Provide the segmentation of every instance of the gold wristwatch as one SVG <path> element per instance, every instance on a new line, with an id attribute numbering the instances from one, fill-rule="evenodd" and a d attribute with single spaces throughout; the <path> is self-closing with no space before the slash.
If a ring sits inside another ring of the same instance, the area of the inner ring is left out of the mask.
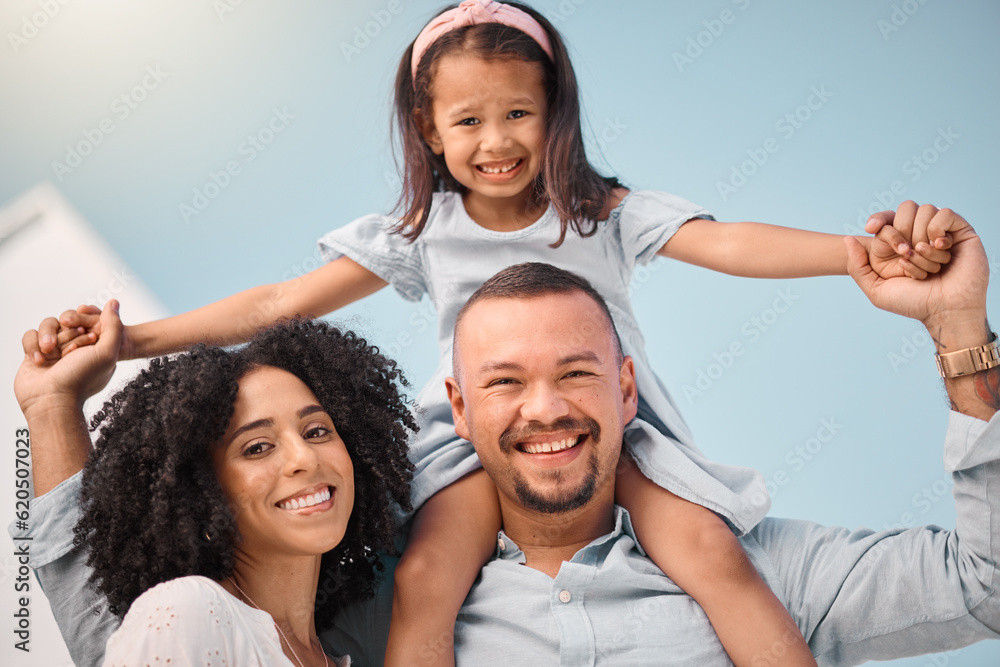
<path id="1" fill-rule="evenodd" d="M 1000 342 L 996 333 L 992 332 L 992 340 L 985 345 L 943 354 L 936 354 L 935 359 L 940 375 L 944 378 L 953 378 L 972 374 L 1000 366 Z"/>

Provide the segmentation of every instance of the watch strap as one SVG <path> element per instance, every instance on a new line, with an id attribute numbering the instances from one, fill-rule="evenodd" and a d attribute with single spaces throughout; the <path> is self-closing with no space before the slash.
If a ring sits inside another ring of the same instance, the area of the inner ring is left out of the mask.
<path id="1" fill-rule="evenodd" d="M 992 332 L 992 340 L 985 345 L 942 354 L 936 354 L 935 359 L 940 375 L 944 378 L 952 378 L 972 374 L 1000 366 L 1000 342 L 995 332 Z"/>

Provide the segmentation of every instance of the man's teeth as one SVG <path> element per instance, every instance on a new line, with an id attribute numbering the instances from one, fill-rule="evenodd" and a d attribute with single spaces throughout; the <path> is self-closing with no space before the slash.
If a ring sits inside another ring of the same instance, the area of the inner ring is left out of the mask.
<path id="1" fill-rule="evenodd" d="M 278 504 L 281 509 L 290 510 L 294 510 L 314 506 L 327 501 L 331 498 L 330 487 L 325 487 L 324 489 L 314 494 L 292 499 Z"/>
<path id="2" fill-rule="evenodd" d="M 553 442 L 537 443 L 523 443 L 523 450 L 530 454 L 558 452 L 571 448 L 577 444 L 579 438 L 576 436 Z"/>
<path id="3" fill-rule="evenodd" d="M 479 169 L 486 173 L 493 174 L 501 173 L 505 173 L 511 170 L 520 164 L 521 160 L 519 159 L 509 164 L 502 167 L 497 168 L 487 167 L 480 164 Z"/>

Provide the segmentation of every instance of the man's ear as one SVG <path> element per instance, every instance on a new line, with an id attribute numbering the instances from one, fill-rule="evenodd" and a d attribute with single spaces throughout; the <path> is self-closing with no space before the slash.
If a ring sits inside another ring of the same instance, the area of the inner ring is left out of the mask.
<path id="1" fill-rule="evenodd" d="M 638 398 L 638 391 L 635 376 L 634 362 L 630 356 L 625 356 L 621 367 L 620 376 L 620 385 L 622 394 L 624 423 L 626 424 L 632 420 L 637 414 Z"/>
<path id="2" fill-rule="evenodd" d="M 471 442 L 471 436 L 466 419 L 466 408 L 458 381 L 453 377 L 448 377 L 445 381 L 448 398 L 451 405 L 456 434 L 460 437 Z"/>
<path id="3" fill-rule="evenodd" d="M 440 155 L 443 153 L 443 144 L 431 118 L 426 115 L 418 108 L 414 113 L 417 125 L 420 129 L 425 142 L 435 154 Z"/>

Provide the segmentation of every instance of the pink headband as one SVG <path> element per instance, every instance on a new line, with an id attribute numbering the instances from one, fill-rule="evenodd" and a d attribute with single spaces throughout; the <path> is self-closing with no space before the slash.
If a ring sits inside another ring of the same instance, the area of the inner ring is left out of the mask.
<path id="1" fill-rule="evenodd" d="M 411 71 L 414 79 L 421 59 L 428 48 L 443 35 L 452 30 L 476 24 L 497 23 L 518 29 L 533 38 L 552 60 L 553 53 L 549 39 L 543 27 L 527 13 L 509 5 L 491 0 L 464 0 L 459 6 L 436 17 L 423 29 L 414 42 Z"/>

